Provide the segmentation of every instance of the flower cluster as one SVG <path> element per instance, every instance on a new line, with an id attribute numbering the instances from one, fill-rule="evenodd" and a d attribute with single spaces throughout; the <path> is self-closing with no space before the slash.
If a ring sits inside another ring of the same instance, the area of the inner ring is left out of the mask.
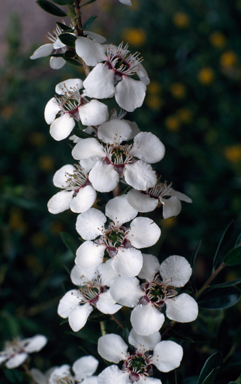
<path id="1" fill-rule="evenodd" d="M 122 383 L 161 383 L 160 379 L 152 379 L 154 365 L 160 372 L 168 372 L 179 366 L 183 355 L 183 348 L 173 341 L 162 341 L 159 331 L 165 323 L 165 319 L 183 323 L 194 321 L 198 314 L 197 304 L 191 295 L 178 290 L 187 284 L 192 273 L 191 266 L 183 256 L 175 255 L 169 257 L 160 264 L 157 257 L 146 253 L 145 249 L 156 244 L 161 236 L 161 228 L 145 214 L 162 206 L 162 217 L 166 219 L 179 214 L 181 210 L 181 200 L 191 204 L 191 198 L 173 189 L 171 183 L 161 182 L 153 166 L 164 158 L 165 146 L 158 137 L 148 131 L 141 132 L 135 123 L 124 118 L 126 114 L 142 106 L 150 79 L 142 64 L 143 59 L 138 52 L 132 54 L 127 45 L 104 44 L 104 39 L 84 31 L 80 35 L 70 26 L 70 35 L 75 37 L 74 57 L 84 64 L 86 75 L 84 80 L 77 78 L 65 80 L 55 86 L 56 95 L 49 100 L 45 108 L 44 115 L 52 137 L 58 141 L 68 138 L 72 141 L 72 156 L 76 163 L 65 165 L 54 174 L 53 184 L 60 189 L 48 202 L 48 210 L 55 215 L 68 209 L 77 214 L 76 229 L 82 240 L 76 252 L 75 263 L 70 275 L 71 281 L 76 287 L 66 292 L 59 302 L 58 315 L 67 320 L 72 330 L 76 332 L 83 328 L 94 310 L 112 316 L 124 306 L 132 308 L 130 321 L 133 328 L 129 335 L 130 350 L 120 336 L 115 334 L 105 334 L 98 340 L 98 353 L 106 360 L 114 364 L 103 370 L 91 383 L 106 384 L 115 382 Z M 78 359 L 73 366 L 74 376 L 66 364 L 45 374 L 34 371 L 33 375 L 37 384 L 78 383 L 93 374 L 98 364 L 92 356 Z M 32 58 L 64 52 L 68 49 L 61 41 L 62 30 L 58 27 L 51 39 L 52 43 L 41 47 L 33 54 Z M 120 109 L 119 116 L 116 110 L 110 112 L 105 99 L 114 99 Z M 55 68 L 63 66 L 64 53 L 62 57 L 51 57 L 51 66 Z M 131 0 L 119 0 L 124 4 L 131 5 Z"/>

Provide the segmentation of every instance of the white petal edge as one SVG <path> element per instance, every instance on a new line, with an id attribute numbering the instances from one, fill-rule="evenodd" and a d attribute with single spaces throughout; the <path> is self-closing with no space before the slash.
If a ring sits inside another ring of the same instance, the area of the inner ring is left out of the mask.
<path id="1" fill-rule="evenodd" d="M 82 269 L 88 269 L 97 268 L 103 261 L 104 254 L 105 250 L 105 246 L 103 245 L 98 245 L 94 243 L 91 241 L 85 241 L 77 250 L 76 255 L 75 262 L 77 266 Z"/>
<path id="2" fill-rule="evenodd" d="M 158 225 L 151 219 L 143 217 L 136 217 L 131 223 L 130 229 L 126 238 L 129 240 L 133 247 L 137 248 L 137 249 L 150 247 L 151 246 L 155 244 L 158 240 L 161 234 L 161 231 Z"/>
<path id="3" fill-rule="evenodd" d="M 172 341 L 166 340 L 168 341 L 162 341 L 155 347 L 152 359 L 152 364 L 153 364 L 162 372 L 168 372 L 178 367 L 179 367 L 181 361 L 183 356 L 183 348 L 178 344 Z"/>
<path id="4" fill-rule="evenodd" d="M 139 212 L 150 212 L 156 209 L 156 208 L 158 204 L 158 199 L 153 198 L 149 195 L 141 192 L 134 189 L 131 189 L 127 194 L 127 199 L 130 205 Z"/>
<path id="5" fill-rule="evenodd" d="M 93 310 L 93 307 L 88 303 L 85 304 L 77 307 L 76 307 L 70 314 L 68 318 L 71 329 L 75 332 L 77 332 L 84 327 L 87 321 L 88 317 Z"/>
<path id="6" fill-rule="evenodd" d="M 97 359 L 92 356 L 84 356 L 75 361 L 72 367 L 74 374 L 75 372 L 76 380 L 81 382 L 83 378 L 90 376 L 94 374 L 97 369 L 99 363 Z"/>
<path id="7" fill-rule="evenodd" d="M 160 266 L 160 270 L 159 270 L 163 280 L 165 280 L 169 282 L 175 287 L 182 287 L 187 283 L 190 278 L 192 273 L 192 269 L 189 263 L 184 257 L 176 255 L 172 255 L 174 256 L 170 256 L 162 262 Z"/>
<path id="8" fill-rule="evenodd" d="M 110 291 L 111 294 L 117 303 L 121 304 L 121 305 L 133 308 L 137 305 L 140 299 L 144 294 L 140 287 L 140 283 L 138 279 L 134 277 L 130 278 L 120 276 L 116 280 L 111 286 Z"/>
<path id="9" fill-rule="evenodd" d="M 133 112 L 134 110 L 142 105 L 145 97 L 146 91 L 146 85 L 142 82 L 138 80 L 133 79 L 128 76 L 122 76 L 122 80 L 117 84 L 115 91 L 115 98 L 118 105 L 125 110 L 129 112 Z"/>
<path id="10" fill-rule="evenodd" d="M 131 323 L 134 329 L 139 335 L 148 336 L 155 332 L 159 331 L 163 324 L 165 319 L 164 315 L 158 310 L 150 303 L 149 303 L 145 305 L 139 305 L 134 308 L 131 314 Z"/>
<path id="11" fill-rule="evenodd" d="M 96 191 L 103 192 L 109 192 L 113 191 L 116 187 L 119 181 L 119 175 L 115 169 L 113 165 L 109 164 L 102 163 L 101 161 L 98 161 L 94 167 L 92 169 L 89 174 L 89 179 L 93 186 Z"/>
<path id="12" fill-rule="evenodd" d="M 106 217 L 101 211 L 94 208 L 90 208 L 89 210 L 78 215 L 76 223 L 76 229 L 83 239 L 88 240 L 92 240 L 99 236 L 103 234 L 104 229 L 104 225 L 107 219 Z"/>
<path id="13" fill-rule="evenodd" d="M 127 164 L 125 167 L 124 174 L 125 180 L 129 185 L 135 189 L 143 191 L 147 190 L 149 188 L 153 188 L 157 181 L 156 173 L 152 168 L 150 164 L 148 164 L 141 160 L 138 160 L 138 161 L 132 164 Z"/>
<path id="14" fill-rule="evenodd" d="M 128 340 L 130 344 L 134 346 L 137 350 L 142 352 L 143 353 L 147 352 L 145 351 L 150 351 L 154 350 L 155 346 L 160 342 L 161 338 L 161 336 L 159 332 L 155 332 L 152 334 L 148 336 L 142 336 L 136 333 L 137 332 L 133 329 L 132 329 L 129 335 Z"/>
<path id="15" fill-rule="evenodd" d="M 143 260 L 142 253 L 138 250 L 134 248 L 124 248 L 120 247 L 117 253 L 114 257 L 112 261 L 112 266 L 119 274 L 120 275 L 124 277 L 133 277 L 138 275 L 141 269 L 143 264 Z"/>
<path id="16" fill-rule="evenodd" d="M 77 213 L 81 213 L 85 212 L 91 208 L 94 203 L 96 199 L 97 194 L 93 187 L 89 185 L 86 186 L 81 188 L 78 192 L 76 196 L 74 196 L 70 203 L 70 208 L 72 212 Z"/>
<path id="17" fill-rule="evenodd" d="M 165 148 L 163 144 L 159 139 L 159 138 L 150 132 L 141 132 L 135 136 L 134 139 L 133 147 L 130 153 L 144 161 L 148 163 L 156 163 L 160 161 L 164 156 L 165 152 Z"/>
<path id="18" fill-rule="evenodd" d="M 109 290 L 105 292 L 101 294 L 100 293 L 99 299 L 96 304 L 97 309 L 101 312 L 105 314 L 113 314 L 120 310 L 122 306 L 117 304 L 111 295 Z"/>
<path id="19" fill-rule="evenodd" d="M 108 107 L 104 104 L 97 100 L 92 100 L 88 103 L 83 105 L 78 108 L 80 118 L 83 125 L 89 125 L 94 126 L 99 125 L 105 122 L 108 118 Z"/>
<path id="20" fill-rule="evenodd" d="M 182 323 L 186 323 L 194 321 L 197 318 L 198 314 L 198 306 L 196 301 L 189 295 L 185 293 L 183 293 L 171 299 L 167 299 L 165 302 L 166 306 L 166 316 L 171 320 L 173 320 Z"/>
<path id="21" fill-rule="evenodd" d="M 154 256 L 150 254 L 142 254 L 143 256 L 143 265 L 141 270 L 138 275 L 139 278 L 147 280 L 149 282 L 153 281 L 153 279 L 155 275 L 159 270 L 160 266 L 159 260 Z"/>
<path id="22" fill-rule="evenodd" d="M 116 363 L 116 364 L 120 362 L 121 361 L 126 359 L 128 354 L 127 352 L 128 348 L 128 346 L 120 336 L 115 334 L 107 334 L 105 335 L 100 337 L 98 341 L 98 347 L 97 345 L 98 352 L 105 360 Z"/>
<path id="23" fill-rule="evenodd" d="M 107 202 L 105 210 L 106 216 L 107 216 L 119 227 L 124 223 L 126 223 L 133 219 L 137 216 L 138 212 L 138 211 L 131 206 L 128 202 L 127 197 L 127 195 L 122 195 L 116 197 L 112 199 Z"/>
<path id="24" fill-rule="evenodd" d="M 69 135 L 72 131 L 75 125 L 75 121 L 73 117 L 69 114 L 65 113 L 53 121 L 50 127 L 50 134 L 56 141 L 60 141 L 68 137 Z"/>

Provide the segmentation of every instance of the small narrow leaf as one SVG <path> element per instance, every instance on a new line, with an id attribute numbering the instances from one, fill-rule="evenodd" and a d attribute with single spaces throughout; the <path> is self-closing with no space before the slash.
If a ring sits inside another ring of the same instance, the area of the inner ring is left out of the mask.
<path id="1" fill-rule="evenodd" d="M 97 17 L 98 16 L 91 16 L 84 24 L 82 28 L 83 28 L 83 30 L 91 26 L 94 21 Z"/>
<path id="2" fill-rule="evenodd" d="M 53 2 L 59 5 L 69 5 L 73 4 L 75 0 L 53 0 Z"/>
<path id="3" fill-rule="evenodd" d="M 64 57 L 65 61 L 70 64 L 76 66 L 82 66 L 82 64 L 75 60 L 67 57 Z"/>
<path id="4" fill-rule="evenodd" d="M 210 373 L 205 379 L 202 383 L 203 384 L 211 384 L 213 383 L 216 376 L 220 368 L 220 366 L 219 366 L 215 368 L 214 368 Z"/>
<path id="5" fill-rule="evenodd" d="M 75 256 L 77 248 L 78 248 L 80 244 L 69 234 L 64 232 L 61 232 L 60 235 L 62 240 L 66 246 L 73 254 Z"/>
<path id="6" fill-rule="evenodd" d="M 82 7 L 91 3 L 95 2 L 97 0 L 90 0 L 82 5 L 80 6 Z"/>
<path id="7" fill-rule="evenodd" d="M 230 250 L 226 255 L 223 260 L 224 263 L 229 266 L 233 266 L 241 263 L 241 246 L 239 245 Z"/>
<path id="8" fill-rule="evenodd" d="M 241 296 L 241 294 L 240 290 L 236 287 L 230 286 L 232 287 L 220 288 L 212 288 L 206 289 L 204 293 L 198 298 L 198 304 L 200 308 L 207 309 L 221 309 L 230 307 L 236 304 L 239 300 Z"/>
<path id="9" fill-rule="evenodd" d="M 70 27 L 65 24 L 58 22 L 55 23 L 60 27 L 62 31 L 69 32 L 73 33 L 74 30 Z"/>
<path id="10" fill-rule="evenodd" d="M 64 33 L 58 36 L 61 42 L 67 46 L 73 48 L 75 47 L 76 36 L 72 35 L 73 34 Z"/>
<path id="11" fill-rule="evenodd" d="M 46 0 L 37 0 L 37 4 L 44 10 L 49 13 L 56 16 L 63 17 L 67 16 L 67 15 L 64 11 L 53 4 Z"/>
<path id="12" fill-rule="evenodd" d="M 223 288 L 237 285 L 241 283 L 241 278 L 237 278 L 237 279 L 230 281 L 225 282 L 220 284 L 212 285 L 212 288 Z"/>
<path id="13" fill-rule="evenodd" d="M 215 269 L 222 263 L 223 259 L 223 254 L 230 240 L 231 236 L 233 232 L 234 225 L 234 221 L 231 221 L 226 228 L 222 235 L 215 253 L 213 260 L 213 268 Z"/>
<path id="14" fill-rule="evenodd" d="M 209 384 L 213 382 L 211 381 L 206 381 L 208 378 L 211 373 L 211 380 L 213 373 L 212 375 L 213 370 L 217 368 L 219 369 L 222 364 L 222 354 L 221 356 L 220 352 L 216 352 L 208 358 L 204 364 L 204 365 L 199 376 L 197 384 Z M 215 375 L 213 378 L 214 381 L 214 377 L 217 375 L 215 373 Z"/>

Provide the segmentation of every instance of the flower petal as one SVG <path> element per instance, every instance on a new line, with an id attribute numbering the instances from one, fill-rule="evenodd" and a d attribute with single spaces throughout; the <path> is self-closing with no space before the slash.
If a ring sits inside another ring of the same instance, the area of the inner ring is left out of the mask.
<path id="1" fill-rule="evenodd" d="M 73 175 L 73 174 L 76 169 L 73 165 L 69 164 L 67 164 L 60 168 L 54 175 L 53 180 L 53 184 L 57 187 L 61 188 L 65 188 L 67 187 L 69 183 L 67 181 L 69 177 L 69 175 Z"/>
<path id="2" fill-rule="evenodd" d="M 24 348 L 27 353 L 37 352 L 39 351 L 46 345 L 48 340 L 47 339 L 44 335 L 37 335 L 29 339 L 29 341 L 28 345 Z"/>
<path id="3" fill-rule="evenodd" d="M 107 334 L 103 336 L 101 336 L 98 340 L 98 347 L 97 345 L 98 352 L 104 359 L 111 362 L 118 363 L 121 361 L 126 359 L 128 354 L 127 352 L 128 348 L 128 346 L 120 336 L 116 334 Z"/>
<path id="4" fill-rule="evenodd" d="M 131 382 L 129 378 L 129 374 L 128 372 L 124 372 L 121 370 L 115 365 L 111 365 L 102 371 L 98 376 L 98 384 L 114 384 L 112 383 L 119 384 L 131 384 Z"/>
<path id="5" fill-rule="evenodd" d="M 107 216 L 113 221 L 114 221 L 115 225 L 119 227 L 124 223 L 126 223 L 133 219 L 137 216 L 138 212 L 138 211 L 133 208 L 128 202 L 127 199 L 127 195 L 123 195 L 115 197 L 107 202 L 105 210 L 106 216 Z"/>
<path id="6" fill-rule="evenodd" d="M 137 332 L 133 329 L 132 329 L 129 335 L 128 340 L 130 344 L 134 346 L 137 350 L 143 352 L 141 353 L 145 353 L 147 351 L 154 350 L 155 346 L 160 342 L 161 338 L 161 336 L 159 332 L 156 332 L 148 336 L 142 336 L 136 333 Z"/>
<path id="7" fill-rule="evenodd" d="M 79 304 L 81 300 L 81 295 L 79 295 L 77 290 L 75 289 L 74 289 L 65 293 L 65 294 L 60 301 L 58 307 L 57 312 L 59 316 L 63 318 L 67 318 L 73 309 L 77 307 Z"/>
<path id="8" fill-rule="evenodd" d="M 82 31 L 84 32 L 84 36 L 101 44 L 106 42 L 106 38 L 98 34 L 91 31 Z"/>
<path id="9" fill-rule="evenodd" d="M 183 356 L 183 348 L 178 344 L 172 341 L 167 340 L 163 341 L 162 341 L 156 345 L 153 355 L 152 360 L 152 364 L 153 364 L 157 367 L 159 371 L 164 372 L 168 372 L 178 367 L 179 367 L 181 361 Z"/>
<path id="10" fill-rule="evenodd" d="M 72 131 L 75 125 L 75 120 L 70 114 L 66 113 L 53 121 L 50 127 L 50 134 L 56 141 L 60 141 L 68 137 L 69 135 Z"/>
<path id="11" fill-rule="evenodd" d="M 83 239 L 88 240 L 92 240 L 99 236 L 100 235 L 102 235 L 104 229 L 104 225 L 107 219 L 106 217 L 101 211 L 94 208 L 90 208 L 89 210 L 78 215 L 76 223 L 76 229 Z"/>
<path id="12" fill-rule="evenodd" d="M 187 283 L 190 278 L 192 273 L 192 269 L 189 263 L 184 257 L 176 255 L 172 255 L 174 256 L 170 256 L 161 263 L 160 268 L 160 273 L 163 279 L 170 281 L 172 286 L 177 287 L 182 287 Z"/>
<path id="13" fill-rule="evenodd" d="M 19 353 L 10 358 L 5 364 L 8 369 L 11 369 L 15 368 L 19 366 L 27 359 L 28 355 L 28 354 L 24 352 L 20 352 L 22 353 Z"/>
<path id="14" fill-rule="evenodd" d="M 109 164 L 105 164 L 101 162 L 103 161 L 98 161 L 94 167 L 92 169 L 89 174 L 89 179 L 93 186 L 95 190 L 99 191 L 100 192 L 108 192 L 113 191 L 116 187 L 119 181 L 119 176 L 115 169 L 113 165 Z"/>
<path id="15" fill-rule="evenodd" d="M 73 192 L 67 191 L 61 191 L 56 194 L 48 201 L 47 205 L 49 212 L 53 214 L 57 214 L 62 212 L 70 208 L 70 204 L 73 196 Z"/>
<path id="16" fill-rule="evenodd" d="M 151 219 L 143 217 L 137 217 L 131 222 L 130 229 L 126 238 L 127 239 L 129 240 L 133 247 L 138 248 L 146 248 L 151 246 L 155 244 L 158 240 L 161 234 L 161 231 L 158 225 Z"/>
<path id="17" fill-rule="evenodd" d="M 83 125 L 89 125 L 94 126 L 99 125 L 105 122 L 108 118 L 108 107 L 104 104 L 97 100 L 92 100 L 86 104 L 83 105 L 78 108 L 80 119 Z"/>
<path id="18" fill-rule="evenodd" d="M 183 293 L 171 299 L 167 299 L 165 302 L 166 306 L 166 316 L 171 320 L 173 320 L 182 323 L 192 322 L 193 321 L 197 318 L 198 314 L 198 306 L 196 301 L 189 295 L 185 293 Z"/>
<path id="19" fill-rule="evenodd" d="M 44 113 L 44 117 L 47 124 L 50 124 L 55 120 L 56 116 L 61 109 L 60 108 L 56 99 L 53 96 L 48 102 L 45 107 Z"/>
<path id="20" fill-rule="evenodd" d="M 138 250 L 134 248 L 119 248 L 117 253 L 113 259 L 112 262 L 112 266 L 119 274 L 120 275 L 126 277 L 132 277 L 137 276 L 140 271 L 142 267 L 143 261 L 142 253 Z"/>
<path id="21" fill-rule="evenodd" d="M 134 189 L 131 189 L 127 194 L 127 199 L 130 205 L 139 212 L 149 212 L 154 211 L 158 204 L 158 199 L 154 198 L 153 198 L 149 195 L 141 192 Z"/>
<path id="22" fill-rule="evenodd" d="M 136 306 L 139 301 L 139 300 L 144 294 L 140 287 L 140 283 L 138 279 L 134 277 L 130 278 L 120 276 L 120 277 L 117 278 L 115 282 L 111 285 L 110 292 L 115 301 L 124 306 L 131 307 L 131 308 Z"/>
<path id="23" fill-rule="evenodd" d="M 96 304 L 97 309 L 101 312 L 105 314 L 113 314 L 117 312 L 123 306 L 116 304 L 116 303 L 112 296 L 111 297 L 110 291 L 106 291 L 99 295 L 99 299 Z"/>
<path id="24" fill-rule="evenodd" d="M 75 285 L 80 286 L 86 285 L 89 281 L 97 277 L 97 270 L 95 266 L 95 268 L 83 269 L 81 268 L 77 265 L 75 265 L 72 269 L 70 275 L 71 280 Z"/>
<path id="25" fill-rule="evenodd" d="M 112 260 L 110 259 L 103 263 L 98 267 L 98 270 L 101 276 L 101 284 L 104 286 L 108 286 L 109 288 L 118 277 L 119 276 L 118 272 L 114 270 L 111 263 L 112 263 Z"/>
<path id="26" fill-rule="evenodd" d="M 186 195 L 180 192 L 173 189 L 172 188 L 172 192 L 171 190 L 173 196 L 176 196 L 179 200 L 184 201 L 188 203 L 192 203 L 192 199 L 190 198 Z"/>
<path id="27" fill-rule="evenodd" d="M 166 219 L 171 217 L 176 216 L 181 212 L 181 208 L 182 206 L 180 200 L 175 196 L 173 196 L 168 199 L 163 198 L 161 201 L 163 205 L 163 218 Z"/>
<path id="28" fill-rule="evenodd" d="M 89 185 L 86 186 L 81 188 L 80 189 L 77 194 L 73 198 L 70 204 L 70 208 L 72 212 L 78 213 L 82 213 L 86 211 L 91 208 L 94 203 L 96 199 L 97 194 L 93 187 Z"/>
<path id="29" fill-rule="evenodd" d="M 95 66 L 100 62 L 106 60 L 105 47 L 101 45 L 97 42 L 91 40 L 85 37 L 79 36 L 76 40 L 75 47 L 77 55 L 88 65 L 86 66 Z"/>
<path id="30" fill-rule="evenodd" d="M 61 95 L 69 95 L 73 93 L 73 91 L 77 91 L 81 89 L 83 87 L 83 83 L 81 79 L 75 78 L 73 79 L 68 79 L 64 81 L 57 84 L 55 88 L 55 92 Z M 69 90 L 69 94 L 68 92 Z"/>
<path id="31" fill-rule="evenodd" d="M 93 307 L 88 303 L 86 303 L 86 304 L 78 306 L 71 312 L 68 318 L 71 329 L 75 332 L 77 332 L 84 327 L 90 314 L 93 310 Z"/>
<path id="32" fill-rule="evenodd" d="M 93 157 L 105 157 L 105 153 L 101 144 L 94 138 L 88 138 L 86 139 L 80 139 L 73 149 L 72 151 L 72 155 L 75 159 L 80 160 L 87 159 Z"/>
<path id="33" fill-rule="evenodd" d="M 104 123 L 99 126 L 98 131 L 98 138 L 104 142 L 107 143 L 114 144 L 119 144 L 123 141 L 126 141 L 130 139 L 132 132 L 129 122 L 125 121 L 127 120 L 112 119 L 111 120 Z"/>
<path id="34" fill-rule="evenodd" d="M 114 71 L 110 70 L 105 64 L 99 63 L 94 68 L 89 74 L 83 83 L 87 96 L 99 99 L 108 98 L 112 97 L 114 94 L 115 89 L 114 86 Z"/>
<path id="35" fill-rule="evenodd" d="M 80 382 L 87 376 L 92 376 L 95 372 L 97 369 L 99 363 L 97 359 L 92 356 L 84 356 L 75 361 L 72 367 L 74 374 L 75 372 L 75 377 L 76 381 Z"/>
<path id="36" fill-rule="evenodd" d="M 44 57 L 51 55 L 51 54 L 53 50 L 53 45 L 51 44 L 45 44 L 41 46 L 36 50 L 34 52 L 30 57 L 30 59 L 34 60 L 39 58 Z"/>
<path id="37" fill-rule="evenodd" d="M 142 82 L 138 80 L 133 79 L 128 76 L 122 76 L 122 80 L 117 84 L 115 91 L 115 97 L 116 101 L 120 107 L 129 112 L 133 112 L 134 110 L 142 105 L 145 97 L 146 91 L 146 85 Z"/>
<path id="38" fill-rule="evenodd" d="M 155 275 L 159 270 L 160 265 L 158 260 L 157 257 L 154 256 L 150 254 L 142 254 L 143 256 L 143 265 L 141 270 L 138 275 L 139 278 L 147 280 L 149 282 L 153 281 L 153 279 Z"/>
<path id="39" fill-rule="evenodd" d="M 150 164 L 148 164 L 141 160 L 140 160 L 132 164 L 129 164 L 125 165 L 124 175 L 126 183 L 128 184 L 134 188 L 138 190 L 144 191 L 152 187 L 156 184 L 157 179 L 155 171 L 152 168 Z"/>
<path id="40" fill-rule="evenodd" d="M 156 163 L 160 161 L 164 156 L 165 152 L 165 148 L 163 144 L 159 139 L 159 138 L 150 132 L 141 132 L 134 137 L 134 142 L 132 150 L 130 152 L 131 154 L 148 163 Z"/>
<path id="41" fill-rule="evenodd" d="M 66 61 L 61 57 L 51 57 L 50 60 L 50 67 L 53 69 L 57 70 L 61 68 L 65 65 Z"/>
<path id="42" fill-rule="evenodd" d="M 140 335 L 147 336 L 152 334 L 155 332 L 159 331 L 163 324 L 165 319 L 164 315 L 150 303 L 149 304 L 143 305 L 137 305 L 132 311 L 130 320 L 133 327 L 136 332 Z"/>
<path id="43" fill-rule="evenodd" d="M 105 245 L 98 245 L 94 243 L 91 241 L 85 241 L 77 250 L 76 254 L 75 263 L 82 269 L 96 268 L 103 262 L 103 258 L 105 249 Z"/>

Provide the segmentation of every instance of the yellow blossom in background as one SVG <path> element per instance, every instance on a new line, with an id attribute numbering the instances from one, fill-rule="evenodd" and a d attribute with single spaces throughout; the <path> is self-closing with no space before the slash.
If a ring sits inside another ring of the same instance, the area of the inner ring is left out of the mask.
<path id="1" fill-rule="evenodd" d="M 34 233 L 31 237 L 31 241 L 33 245 L 40 247 L 44 247 L 46 244 L 47 240 L 46 235 L 40 232 L 38 232 Z"/>
<path id="2" fill-rule="evenodd" d="M 190 123 L 192 120 L 193 114 L 191 110 L 186 108 L 181 108 L 177 110 L 176 113 L 181 122 L 186 123 Z"/>
<path id="3" fill-rule="evenodd" d="M 232 67 L 236 65 L 238 61 L 238 58 L 235 52 L 231 51 L 227 51 L 223 53 L 220 58 L 220 63 L 222 67 Z"/>
<path id="4" fill-rule="evenodd" d="M 11 230 L 16 231 L 21 231 L 19 232 L 25 233 L 27 230 L 27 225 L 23 218 L 23 213 L 21 209 L 15 207 L 11 209 L 10 214 L 9 225 L 11 229 Z"/>
<path id="5" fill-rule="evenodd" d="M 180 128 L 180 121 L 177 116 L 171 115 L 173 116 L 168 116 L 165 121 L 164 123 L 166 127 L 169 131 L 176 132 L 178 132 Z"/>
<path id="6" fill-rule="evenodd" d="M 14 109 L 13 107 L 9 105 L 7 105 L 3 106 L 0 110 L 0 116 L 5 120 L 7 120 L 13 115 Z"/>
<path id="7" fill-rule="evenodd" d="M 174 14 L 173 18 L 173 22 L 176 27 L 183 29 L 188 28 L 190 23 L 189 17 L 186 13 L 182 12 L 178 12 Z"/>
<path id="8" fill-rule="evenodd" d="M 176 223 L 177 221 L 175 217 L 169 217 L 171 218 L 161 220 L 161 227 L 165 229 L 170 229 L 176 226 Z"/>
<path id="9" fill-rule="evenodd" d="M 163 104 L 163 100 L 157 95 L 153 94 L 146 96 L 145 102 L 148 107 L 153 110 L 157 110 L 161 108 Z"/>
<path id="10" fill-rule="evenodd" d="M 38 275 L 42 274 L 44 270 L 37 256 L 30 254 L 25 257 L 25 262 L 28 267 L 34 274 Z"/>
<path id="11" fill-rule="evenodd" d="M 50 231 L 54 234 L 58 234 L 59 236 L 59 233 L 64 231 L 64 229 L 63 225 L 60 221 L 56 221 L 52 223 L 51 226 Z"/>
<path id="12" fill-rule="evenodd" d="M 136 46 L 140 46 L 144 44 L 146 40 L 146 34 L 144 30 L 140 28 L 139 29 L 129 28 L 125 28 L 123 31 L 122 36 L 123 40 L 128 42 L 130 44 Z"/>
<path id="13" fill-rule="evenodd" d="M 226 44 L 226 39 L 224 35 L 220 32 L 216 31 L 212 33 L 209 38 L 210 42 L 214 47 L 222 49 Z"/>
<path id="14" fill-rule="evenodd" d="M 212 84 L 215 78 L 215 75 L 213 69 L 209 67 L 208 67 L 201 69 L 198 74 L 198 79 L 200 83 L 204 85 L 208 85 Z"/>
<path id="15" fill-rule="evenodd" d="M 29 137 L 29 139 L 30 143 L 37 146 L 41 146 L 45 144 L 46 142 L 46 136 L 43 134 L 39 132 L 32 132 Z"/>
<path id="16" fill-rule="evenodd" d="M 226 159 L 232 163 L 237 163 L 241 162 L 241 144 L 237 144 L 235 145 L 229 146 L 225 148 L 224 153 L 224 157 L 225 155 Z"/>
<path id="17" fill-rule="evenodd" d="M 160 83 L 159 83 L 156 81 L 151 81 L 149 85 L 148 84 L 147 93 L 154 93 L 152 94 L 160 93 L 161 91 L 161 87 Z"/>
<path id="18" fill-rule="evenodd" d="M 186 89 L 185 85 L 181 83 L 174 83 L 170 85 L 170 91 L 173 97 L 174 97 L 178 99 L 182 99 L 186 97 L 187 90 Z"/>
<path id="19" fill-rule="evenodd" d="M 47 171 L 52 171 L 54 168 L 54 161 L 52 157 L 47 155 L 45 156 L 41 156 L 38 161 L 38 165 L 41 170 L 45 171 L 49 172 Z"/>

